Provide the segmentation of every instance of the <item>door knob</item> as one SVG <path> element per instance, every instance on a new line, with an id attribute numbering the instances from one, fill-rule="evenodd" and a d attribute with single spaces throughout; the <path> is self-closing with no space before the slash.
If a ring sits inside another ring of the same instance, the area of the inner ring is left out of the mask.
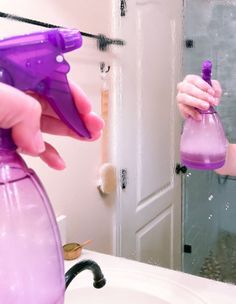
<path id="1" fill-rule="evenodd" d="M 175 170 L 176 174 L 180 175 L 178 174 L 182 173 L 185 174 L 187 171 L 187 167 L 178 163 L 177 162 Z"/>

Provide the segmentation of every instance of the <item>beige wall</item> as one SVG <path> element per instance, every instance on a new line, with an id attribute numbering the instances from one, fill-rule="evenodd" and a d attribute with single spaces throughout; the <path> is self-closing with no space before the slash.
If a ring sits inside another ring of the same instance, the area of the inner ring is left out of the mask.
<path id="1" fill-rule="evenodd" d="M 94 243 L 88 248 L 107 253 L 112 253 L 113 215 L 113 205 L 109 198 L 107 199 L 101 198 L 96 186 L 98 169 L 100 161 L 101 142 L 89 143 L 78 142 L 71 139 L 45 136 L 45 139 L 55 144 L 67 163 L 67 169 L 62 172 L 57 172 L 49 168 L 39 160 L 27 157 L 27 163 L 38 173 L 46 188 L 57 216 L 64 213 L 67 217 L 67 231 L 68 241 L 76 241 L 81 242 L 87 239 L 92 239 Z M 0 11 L 16 14 L 29 18 L 37 19 L 42 21 L 79 29 L 86 32 L 99 33 L 110 35 L 111 29 L 111 7 L 112 1 L 108 0 L 102 0 L 98 1 L 92 0 L 42 0 L 38 1 L 24 0 L 14 1 L 1 1 L 0 7 Z M 100 113 L 100 91 L 101 83 L 99 65 L 100 61 L 110 62 L 110 56 L 109 52 L 102 53 L 97 50 L 95 40 L 85 38 L 83 48 L 66 56 L 71 65 L 71 70 L 69 77 L 77 82 L 91 98 L 95 112 Z M 0 19 L 0 35 L 5 36 L 9 34 L 14 34 L 28 32 L 31 30 L 38 30 L 38 27 Z"/>

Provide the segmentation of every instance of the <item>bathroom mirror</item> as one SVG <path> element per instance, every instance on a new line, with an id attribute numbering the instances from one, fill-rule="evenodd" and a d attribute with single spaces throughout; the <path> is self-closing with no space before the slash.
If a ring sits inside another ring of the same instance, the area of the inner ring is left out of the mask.
<path id="1" fill-rule="evenodd" d="M 125 9 L 119 5 L 125 1 L 103 0 L 102 5 L 96 0 L 73 0 L 67 1 L 45 0 L 33 3 L 29 0 L 22 0 L 14 6 L 8 0 L 1 4 L 0 10 L 34 19 L 75 28 L 95 34 L 102 33 L 112 37 L 124 39 L 127 43 L 124 48 L 112 48 L 107 52 L 102 53 L 98 51 L 94 40 L 84 39 L 83 49 L 67 57 L 71 67 L 70 77 L 82 87 L 92 100 L 94 110 L 99 113 L 100 109 L 101 91 L 100 63 L 103 61 L 111 66 L 107 83 L 112 104 L 110 110 L 112 120 L 109 156 L 117 170 L 117 192 L 107 196 L 102 196 L 97 189 L 98 168 L 101 164 L 101 142 L 87 144 L 74 142 L 67 139 L 50 138 L 51 142 L 60 147 L 67 164 L 67 169 L 59 174 L 45 167 L 40 160 L 30 159 L 27 163 L 36 170 L 44 183 L 58 216 L 65 214 L 67 218 L 66 226 L 67 241 L 82 242 L 88 239 L 94 240 L 88 248 L 100 252 L 117 255 L 222 281 L 236 283 L 236 205 L 235 201 L 236 185 L 236 177 L 219 177 L 213 172 L 189 171 L 181 177 L 174 172 L 178 159 L 181 122 L 177 114 L 175 98 L 176 84 L 187 74 L 199 74 L 202 61 L 210 58 L 213 63 L 213 77 L 221 81 L 224 92 L 221 103 L 218 109 L 229 141 L 236 142 L 236 0 L 132 0 L 126 1 Z M 36 26 L 1 20 L 1 33 L 11 35 L 30 30 L 38 30 Z M 43 15 L 39 17 L 38 11 L 44 11 Z"/>
<path id="2" fill-rule="evenodd" d="M 236 1 L 219 1 L 191 0 L 171 2 L 141 0 L 131 1 L 137 26 L 134 40 L 130 32 L 135 32 L 134 23 L 131 23 L 131 29 L 126 33 L 128 50 L 133 51 L 132 57 L 137 57 L 136 61 L 123 52 L 122 58 L 125 62 L 122 89 L 123 107 L 124 111 L 122 118 L 123 136 L 118 149 L 122 158 L 121 177 L 129 183 L 119 193 L 122 205 L 120 209 L 119 218 L 120 239 L 118 239 L 119 255 L 145 262 L 183 271 L 191 274 L 225 282 L 236 283 L 234 270 L 236 261 L 235 256 L 236 227 L 235 223 L 236 209 L 234 201 L 236 184 L 234 177 L 219 176 L 213 172 L 188 170 L 182 177 L 182 189 L 180 183 L 181 179 L 173 172 L 178 158 L 180 127 L 180 123 L 175 115 L 178 110 L 174 107 L 175 99 L 174 95 L 176 84 L 187 74 L 201 74 L 201 65 L 204 60 L 209 59 L 213 62 L 213 77 L 220 81 L 224 92 L 218 110 L 230 142 L 236 142 L 236 112 L 235 101 L 236 65 L 234 60 L 236 52 L 236 41 L 234 36 L 236 31 Z M 130 69 L 134 70 L 134 89 L 130 93 Z M 151 27 L 155 25 L 158 30 L 156 35 L 151 35 Z M 125 117 L 126 113 L 134 115 L 134 121 Z M 182 63 L 178 62 L 180 47 L 182 51 Z M 130 9 L 129 16 L 133 15 Z M 182 33 L 178 30 L 182 27 Z"/>

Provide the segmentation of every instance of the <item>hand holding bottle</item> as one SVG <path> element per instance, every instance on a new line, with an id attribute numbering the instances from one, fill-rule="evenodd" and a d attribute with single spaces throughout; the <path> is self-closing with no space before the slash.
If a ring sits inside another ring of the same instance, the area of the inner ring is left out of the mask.
<path id="1" fill-rule="evenodd" d="M 177 92 L 177 101 L 179 110 L 181 114 L 184 118 L 188 118 L 190 116 L 196 120 L 201 120 L 202 116 L 197 109 L 203 110 L 207 110 L 211 106 L 216 106 L 219 104 L 222 92 L 220 84 L 217 80 L 212 80 L 212 86 L 211 86 L 199 76 L 195 75 L 187 75 L 182 82 L 177 85 L 178 94 Z"/>
<path id="2" fill-rule="evenodd" d="M 68 136 L 81 140 L 85 140 L 77 135 L 67 126 L 63 123 L 45 100 L 35 95 L 30 94 L 26 94 L 14 88 L 3 83 L 0 83 L 0 128 L 12 128 L 12 135 L 15 143 L 21 152 L 35 156 L 38 156 L 51 167 L 59 170 L 64 169 L 65 165 L 63 160 L 55 148 L 51 145 L 43 141 L 42 132 L 50 133 L 55 135 Z M 103 127 L 103 122 L 101 118 L 92 112 L 91 104 L 88 97 L 84 93 L 78 86 L 71 82 L 70 83 L 70 87 L 76 106 L 84 121 L 86 126 L 90 132 L 91 135 L 90 142 L 99 138 Z"/>
<path id="3" fill-rule="evenodd" d="M 0 303 L 16 303 L 20 304 L 31 303 L 39 304 L 52 303 L 63 304 L 65 288 L 64 265 L 61 247 L 61 243 L 55 215 L 51 204 L 43 186 L 36 173 L 28 167 L 16 150 L 17 149 L 32 155 L 38 155 L 50 166 L 56 169 L 63 169 L 65 165 L 55 148 L 43 141 L 42 132 L 46 132 L 56 135 L 70 136 L 79 139 L 94 140 L 99 137 L 103 126 L 103 121 L 96 115 L 92 111 L 89 99 L 77 86 L 67 80 L 66 76 L 70 67 L 64 58 L 63 54 L 80 47 L 82 42 L 80 31 L 67 29 L 53 29 L 4 39 L 0 41 L 0 156 L 1 161 L 0 172 L 0 246 L 1 250 L 0 269 L 0 280 L 1 284 Z"/>
<path id="4" fill-rule="evenodd" d="M 186 119 L 181 137 L 180 146 L 180 153 L 181 163 L 192 169 L 209 170 L 221 168 L 225 162 L 227 146 L 227 141 L 224 132 L 223 126 L 217 113 L 214 106 L 218 104 L 221 93 L 219 85 L 215 82 L 214 82 L 216 89 L 213 88 L 211 76 L 212 74 L 212 64 L 210 60 L 205 60 L 202 65 L 201 74 L 201 78 L 196 76 L 187 76 L 185 81 L 179 85 L 180 92 L 177 97 L 180 106 L 180 110 Z"/>
<path id="5" fill-rule="evenodd" d="M 203 110 L 206 109 L 211 105 L 213 106 L 219 104 L 222 93 L 221 84 L 216 80 L 212 80 L 212 87 L 204 81 L 203 81 L 201 77 L 197 75 L 187 75 L 182 82 L 178 83 L 177 88 L 177 97 L 176 97 L 178 108 L 182 117 L 186 118 L 191 117 L 196 120 L 200 120 L 203 118 L 195 108 Z M 219 169 L 215 170 L 218 174 L 225 175 L 229 175 L 236 176 L 236 144 L 228 144 L 226 160 L 225 165 Z"/>

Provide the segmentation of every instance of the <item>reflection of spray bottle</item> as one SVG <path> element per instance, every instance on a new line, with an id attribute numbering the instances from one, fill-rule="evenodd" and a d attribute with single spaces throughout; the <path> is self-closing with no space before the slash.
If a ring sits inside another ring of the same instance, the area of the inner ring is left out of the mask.
<path id="1" fill-rule="evenodd" d="M 60 304 L 64 303 L 65 280 L 64 275 L 64 266 L 60 238 L 54 214 L 50 203 L 41 183 L 35 173 L 27 167 L 23 160 L 16 151 L 16 147 L 11 137 L 11 130 L 0 129 L 0 303 L 24 304 L 29 303 L 41 304 L 50 303 Z M 0 41 L 0 81 L 24 91 L 32 91 L 46 98 L 61 119 L 72 129 L 81 136 L 90 138 L 90 135 L 79 115 L 74 104 L 66 76 L 69 70 L 69 65 L 63 58 L 62 53 L 71 51 L 81 46 L 82 40 L 80 33 L 76 30 L 55 29 L 31 34 L 9 38 Z"/>
<path id="2" fill-rule="evenodd" d="M 208 170 L 220 168 L 224 165 L 225 161 L 226 154 L 227 142 L 222 124 L 218 115 L 215 109 L 211 105 L 208 110 L 199 110 L 202 116 L 201 121 L 197 121 L 190 117 L 191 118 L 186 119 L 181 137 L 180 150 L 181 162 L 185 165 L 190 168 L 204 170 Z M 210 61 L 204 61 L 202 67 L 202 78 L 211 85 L 211 73 L 212 65 Z"/>

